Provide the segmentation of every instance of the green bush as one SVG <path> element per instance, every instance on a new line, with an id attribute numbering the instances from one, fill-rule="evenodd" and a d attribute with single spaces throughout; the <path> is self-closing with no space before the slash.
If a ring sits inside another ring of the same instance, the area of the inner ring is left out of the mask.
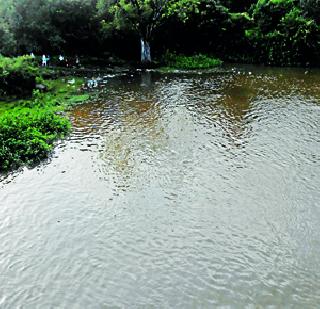
<path id="1" fill-rule="evenodd" d="M 246 36 L 252 48 L 252 52 L 256 61 L 270 65 L 289 66 L 303 66 L 308 64 L 315 65 L 319 64 L 320 55 L 319 51 L 320 47 L 320 30 L 315 20 L 308 17 L 304 13 L 302 9 L 297 6 L 297 1 L 289 0 L 260 0 L 253 8 L 253 22 L 254 27 L 246 30 Z"/>
<path id="2" fill-rule="evenodd" d="M 39 70 L 34 61 L 31 57 L 27 56 L 23 56 L 15 58 L 0 57 L 0 97 L 9 96 L 15 95 L 19 97 L 29 95 L 31 95 L 36 86 L 36 78 L 40 75 Z"/>
<path id="3" fill-rule="evenodd" d="M 5 171 L 16 168 L 24 164 L 31 165 L 37 163 L 42 159 L 45 158 L 52 149 L 54 140 L 63 136 L 70 130 L 70 123 L 68 119 L 56 115 L 54 109 L 50 107 L 36 107 L 30 108 L 24 107 L 22 108 L 14 108 L 5 112 L 0 115 L 0 171 Z"/>
<path id="4" fill-rule="evenodd" d="M 315 20 L 316 23 L 320 24 L 320 0 L 304 0 L 299 2 L 304 15 L 305 16 L 308 18 Z"/>
<path id="5" fill-rule="evenodd" d="M 181 69 L 191 70 L 196 69 L 206 69 L 213 68 L 219 66 L 223 63 L 220 59 L 215 58 L 204 55 L 199 54 L 194 56 L 190 56 L 178 55 L 170 53 L 167 53 L 164 57 L 164 61 L 166 65 L 172 68 Z"/>
<path id="6" fill-rule="evenodd" d="M 280 21 L 289 11 L 295 7 L 296 0 L 258 0 L 256 5 L 252 6 L 252 16 L 254 21 L 258 28 L 261 33 L 266 34 L 272 31 L 276 28 Z"/>

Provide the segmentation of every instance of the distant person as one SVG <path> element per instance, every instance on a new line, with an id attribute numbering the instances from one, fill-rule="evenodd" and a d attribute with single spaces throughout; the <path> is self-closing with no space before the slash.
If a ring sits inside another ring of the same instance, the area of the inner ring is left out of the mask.
<path id="1" fill-rule="evenodd" d="M 47 65 L 47 60 L 46 55 L 43 54 L 42 57 L 42 67 L 46 67 Z"/>
<path id="2" fill-rule="evenodd" d="M 76 56 L 76 60 L 75 61 L 76 67 L 80 67 L 80 60 L 78 56 Z"/>
<path id="3" fill-rule="evenodd" d="M 63 67 L 65 63 L 65 61 L 64 63 L 65 57 L 60 54 L 58 58 L 59 62 L 59 66 Z"/>
<path id="4" fill-rule="evenodd" d="M 34 59 L 35 59 L 35 56 L 33 52 L 31 52 L 30 55 L 31 58 Z"/>

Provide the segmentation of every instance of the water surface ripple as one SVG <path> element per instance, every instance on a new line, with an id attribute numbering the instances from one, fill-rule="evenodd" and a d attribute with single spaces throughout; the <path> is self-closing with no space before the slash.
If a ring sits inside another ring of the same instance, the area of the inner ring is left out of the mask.
<path id="1" fill-rule="evenodd" d="M 110 78 L 102 84 L 101 94 L 94 101 L 75 107 L 71 114 L 74 130 L 69 138 L 59 144 L 52 158 L 37 168 L 2 177 L 0 188 L 0 308 L 213 308 L 219 306 L 229 308 L 316 308 L 320 306 L 320 190 L 320 82 L 320 73 L 295 70 L 260 69 L 235 67 L 219 73 L 162 75 L 149 72 Z"/>

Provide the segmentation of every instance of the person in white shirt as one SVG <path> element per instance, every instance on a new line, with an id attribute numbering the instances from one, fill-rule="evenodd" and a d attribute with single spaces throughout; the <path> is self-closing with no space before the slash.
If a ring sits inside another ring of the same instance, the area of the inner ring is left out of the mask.
<path id="1" fill-rule="evenodd" d="M 45 55 L 43 53 L 42 58 L 42 66 L 45 67 L 47 66 L 47 59 Z"/>

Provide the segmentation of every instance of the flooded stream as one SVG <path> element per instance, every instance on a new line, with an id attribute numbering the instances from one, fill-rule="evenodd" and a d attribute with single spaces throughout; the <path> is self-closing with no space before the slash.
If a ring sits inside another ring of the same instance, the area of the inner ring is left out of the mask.
<path id="1" fill-rule="evenodd" d="M 139 72 L 125 75 L 100 77 L 99 94 L 90 102 L 75 107 L 71 113 L 74 130 L 68 139 L 59 143 L 51 159 L 34 169 L 21 171 L 2 179 L 0 185 L 0 308 L 216 308 L 320 308 L 320 72 L 289 69 L 274 69 L 247 67 L 231 67 L 216 73 L 161 74 L 153 72 Z"/>

